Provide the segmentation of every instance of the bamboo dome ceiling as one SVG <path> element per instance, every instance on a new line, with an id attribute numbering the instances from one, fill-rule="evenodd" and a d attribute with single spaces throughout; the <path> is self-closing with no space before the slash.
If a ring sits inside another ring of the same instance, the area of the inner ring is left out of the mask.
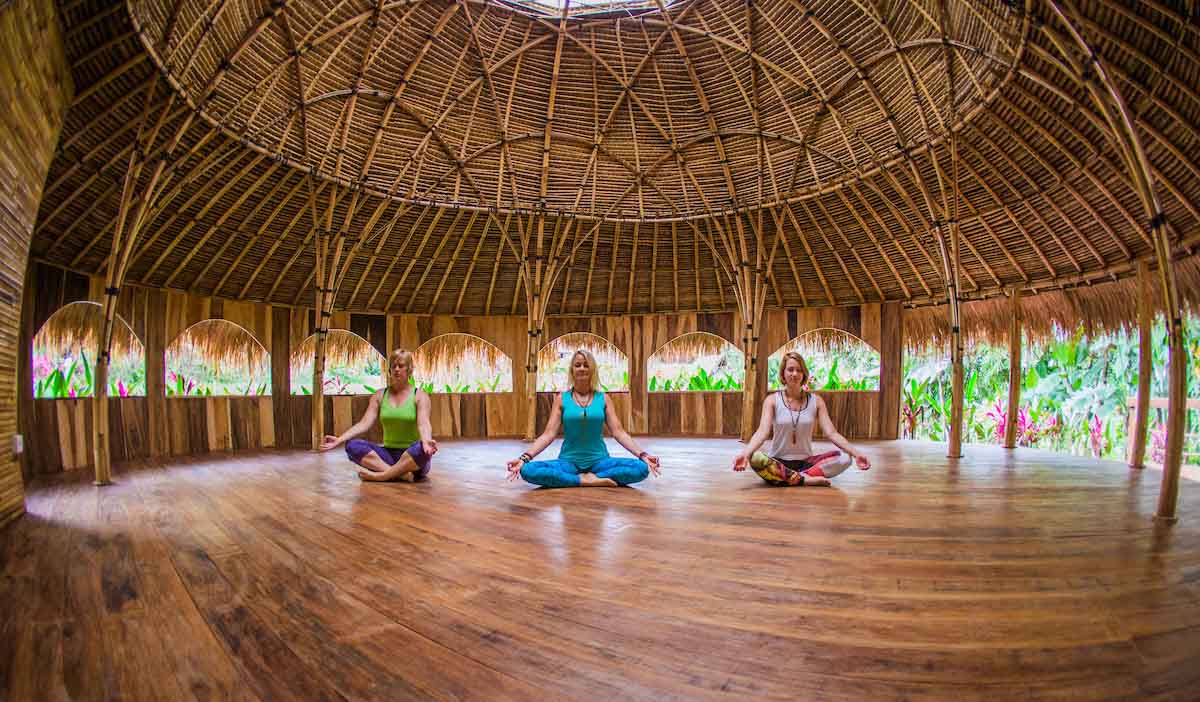
<path id="1" fill-rule="evenodd" d="M 520 254 L 510 245 L 543 218 L 546 237 L 569 231 L 566 269 L 551 292 L 550 314 L 732 309 L 731 239 L 745 261 L 773 249 L 768 304 L 815 306 L 893 300 L 919 305 L 944 298 L 943 267 L 933 230 L 957 175 L 964 296 L 985 298 L 1013 285 L 1062 288 L 1122 276 L 1152 251 L 1143 210 L 1103 119 L 1056 42 L 1065 32 L 1040 3 L 848 0 L 505 1 L 241 0 L 72 0 L 60 6 L 76 95 L 45 190 L 32 250 L 38 259 L 88 272 L 102 271 L 146 92 L 154 86 L 152 117 L 164 126 L 152 151 L 162 152 L 175 126 L 193 119 L 170 159 L 172 181 L 149 216 L 132 259 L 129 281 L 237 299 L 312 304 L 314 218 L 333 202 L 335 227 L 364 242 L 336 295 L 339 309 L 518 314 L 525 308 Z M 1192 4 L 1079 2 L 1083 34 L 1106 63 L 1141 133 L 1178 256 L 1187 256 L 1200 234 L 1200 24 Z"/>

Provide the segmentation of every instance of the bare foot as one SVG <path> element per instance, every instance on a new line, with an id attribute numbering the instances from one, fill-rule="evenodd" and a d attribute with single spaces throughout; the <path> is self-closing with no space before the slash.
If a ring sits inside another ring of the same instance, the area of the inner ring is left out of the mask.
<path id="1" fill-rule="evenodd" d="M 804 482 L 804 487 L 826 487 L 831 486 L 831 482 L 829 478 L 822 476 L 806 476 Z"/>
<path id="2" fill-rule="evenodd" d="M 618 487 L 617 483 L 611 479 L 604 478 L 600 478 L 589 472 L 580 474 L 580 485 L 587 487 Z"/>

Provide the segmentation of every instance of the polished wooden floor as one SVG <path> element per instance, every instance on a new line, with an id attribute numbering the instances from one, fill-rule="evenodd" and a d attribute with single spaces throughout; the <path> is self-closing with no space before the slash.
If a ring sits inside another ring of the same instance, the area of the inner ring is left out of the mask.
<path id="1" fill-rule="evenodd" d="M 832 488 L 778 489 L 726 467 L 738 444 L 731 440 L 645 439 L 664 459 L 664 476 L 633 488 L 542 491 L 504 481 L 503 460 L 521 451 L 518 441 L 445 442 L 427 483 L 361 484 L 339 452 L 207 456 L 118 471 L 116 485 L 98 490 L 80 476 L 30 485 L 27 515 L 0 533 L 0 695 L 12 699 L 408 699 L 451 698 L 544 700 L 703 699 L 1200 699 L 1200 484 L 1184 480 L 1179 524 L 1157 528 L 1152 520 L 1159 475 L 1101 462 L 1022 450 L 969 447 L 969 457 L 953 464 L 939 445 L 903 442 L 868 445 L 875 469 L 842 475 Z"/>

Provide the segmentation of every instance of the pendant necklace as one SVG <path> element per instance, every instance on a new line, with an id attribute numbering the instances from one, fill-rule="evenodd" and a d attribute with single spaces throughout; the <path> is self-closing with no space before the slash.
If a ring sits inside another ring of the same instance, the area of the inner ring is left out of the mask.
<path id="1" fill-rule="evenodd" d="M 806 394 L 804 405 L 797 411 L 793 412 L 792 408 L 788 401 L 785 391 L 781 389 L 780 391 L 785 407 L 788 411 L 789 415 L 789 420 L 791 424 L 791 444 L 797 445 L 798 424 L 801 416 L 807 407 L 808 401 L 808 397 Z"/>
<path id="2" fill-rule="evenodd" d="M 582 404 L 579 400 L 579 396 L 573 388 L 571 391 L 574 400 L 576 404 L 582 411 L 581 425 L 586 424 L 587 414 L 587 410 L 594 398 L 594 392 L 589 398 L 587 405 Z"/>

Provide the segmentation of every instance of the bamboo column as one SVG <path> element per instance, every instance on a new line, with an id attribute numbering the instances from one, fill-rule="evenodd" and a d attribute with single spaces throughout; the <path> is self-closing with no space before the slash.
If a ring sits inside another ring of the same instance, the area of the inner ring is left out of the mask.
<path id="1" fill-rule="evenodd" d="M 1179 297 L 1171 256 L 1172 250 L 1167 231 L 1165 214 L 1154 188 L 1154 177 L 1147 157 L 1117 85 L 1110 77 L 1105 63 L 1075 27 L 1075 22 L 1082 21 L 1078 11 L 1072 4 L 1048 0 L 1048 4 L 1066 30 L 1069 40 L 1056 33 L 1048 22 L 1040 30 L 1071 65 L 1111 129 L 1113 138 L 1130 176 L 1131 184 L 1143 204 L 1150 239 L 1154 249 L 1168 326 L 1169 358 L 1167 441 L 1156 519 L 1173 523 L 1176 518 L 1186 413 L 1186 372 L 1187 356 L 1183 338 L 1183 327 Z M 1071 43 L 1084 56 L 1081 60 L 1071 48 Z"/>
<path id="2" fill-rule="evenodd" d="M 1131 446 L 1128 460 L 1130 468 L 1143 468 L 1146 445 L 1146 434 L 1149 410 L 1152 368 L 1152 353 L 1151 342 L 1153 317 L 1151 280 L 1148 263 L 1143 259 L 1138 262 L 1137 273 L 1137 283 L 1139 338 L 1138 382 L 1134 415 L 1130 432 Z"/>
<path id="3" fill-rule="evenodd" d="M 315 226 L 315 268 L 314 283 L 317 335 L 314 356 L 311 422 L 311 442 L 313 450 L 319 449 L 324 437 L 325 415 L 323 397 L 323 386 L 326 357 L 326 344 L 337 290 L 340 283 L 339 266 L 343 275 L 360 243 L 356 244 L 343 266 L 342 257 L 349 234 L 346 230 L 350 225 L 357 206 L 360 191 L 356 189 L 340 229 L 334 232 L 333 217 L 338 201 L 337 193 L 338 187 L 335 183 L 330 189 L 329 203 L 325 211 L 323 228 L 315 213 L 315 196 L 310 196 Z"/>
<path id="4" fill-rule="evenodd" d="M 93 376 L 93 446 L 94 482 L 97 486 L 111 484 L 111 458 L 109 444 L 108 372 L 118 296 L 125 279 L 138 237 L 157 199 L 166 189 L 176 171 L 166 169 L 182 137 L 192 123 L 195 113 L 189 113 L 177 128 L 173 138 L 155 154 L 155 167 L 144 185 L 141 180 L 145 165 L 151 160 L 151 150 L 171 111 L 175 98 L 172 94 L 149 130 L 151 107 L 158 83 L 156 80 L 147 91 L 134 144 L 129 157 L 116 222 L 113 228 L 113 238 L 106 265 L 102 326 Z M 204 138 L 198 146 L 208 141 Z"/>
<path id="5" fill-rule="evenodd" d="M 1017 440 L 1017 421 L 1020 398 L 1022 375 L 1021 369 L 1022 321 L 1020 301 L 1021 293 L 1020 288 L 1014 287 L 1011 294 L 1011 318 L 1009 338 L 1009 382 L 1008 401 L 1005 430 L 1004 447 L 1010 449 L 1015 448 Z"/>

